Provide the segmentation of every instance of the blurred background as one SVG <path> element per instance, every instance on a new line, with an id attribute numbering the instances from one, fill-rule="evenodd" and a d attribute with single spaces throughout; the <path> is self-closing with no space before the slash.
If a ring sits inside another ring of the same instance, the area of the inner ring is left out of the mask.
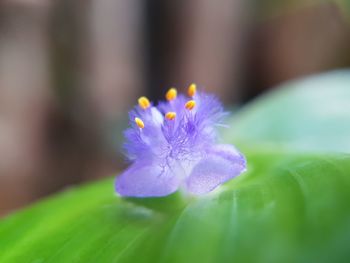
<path id="1" fill-rule="evenodd" d="M 126 126 L 127 112 L 142 94 L 154 100 L 161 99 L 171 85 L 183 91 L 192 81 L 219 96 L 227 106 L 238 107 L 270 88 L 284 81 L 319 72 L 350 66 L 350 20 L 347 12 L 350 6 L 350 1 L 274 0 L 190 0 L 165 1 L 145 0 L 0 0 L 0 216 L 26 205 L 42 197 L 75 184 L 114 174 L 126 166 L 120 151 L 123 130 Z"/>

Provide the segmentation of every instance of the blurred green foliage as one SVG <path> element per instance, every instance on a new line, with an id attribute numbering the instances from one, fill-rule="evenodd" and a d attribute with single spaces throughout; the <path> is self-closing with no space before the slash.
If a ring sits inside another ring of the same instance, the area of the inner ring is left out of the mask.
<path id="1" fill-rule="evenodd" d="M 330 73 L 311 77 L 298 81 L 292 81 L 285 84 L 279 89 L 257 99 L 253 102 L 249 104 L 230 120 L 232 124 L 231 129 L 224 131 L 225 140 L 233 143 L 243 148 L 251 148 L 256 149 L 261 146 L 265 149 L 275 148 L 279 151 L 338 152 L 350 153 L 350 91 L 349 87 L 350 79 L 349 72 L 345 70 L 341 70 Z"/>
<path id="2" fill-rule="evenodd" d="M 279 91 L 271 93 L 248 105 L 230 120 L 233 127 L 224 132 L 225 141 L 237 143 L 248 159 L 248 171 L 207 196 L 185 200 L 177 194 L 165 198 L 149 199 L 121 199 L 114 194 L 112 178 L 90 185 L 66 191 L 6 218 L 0 224 L 0 262 L 201 262 L 346 262 L 350 255 L 348 248 L 350 237 L 350 157 L 349 153 L 350 129 L 349 93 L 350 71 L 340 71 L 288 83 Z"/>
<path id="3" fill-rule="evenodd" d="M 261 15 L 261 18 L 266 19 L 297 10 L 300 10 L 304 8 L 310 8 L 325 5 L 335 5 L 347 15 L 350 11 L 350 0 L 287 0 L 283 1 L 277 0 L 268 0 L 266 1 L 253 1 L 251 5 L 255 6 Z"/>

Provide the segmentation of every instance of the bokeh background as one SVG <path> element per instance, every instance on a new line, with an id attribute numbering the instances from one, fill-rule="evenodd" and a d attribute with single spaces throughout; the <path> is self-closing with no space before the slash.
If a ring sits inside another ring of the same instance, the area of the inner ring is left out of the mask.
<path id="1" fill-rule="evenodd" d="M 1 0 L 0 5 L 0 215 L 4 215 L 49 194 L 83 182 L 115 174 L 126 166 L 120 151 L 123 130 L 127 124 L 127 112 L 141 95 L 146 95 L 153 100 L 161 99 L 171 85 L 183 90 L 192 82 L 219 96 L 228 107 L 238 107 L 282 82 L 314 73 L 350 66 L 350 20 L 348 15 L 349 1 L 275 0 L 190 0 L 164 1 L 134 0 Z"/>

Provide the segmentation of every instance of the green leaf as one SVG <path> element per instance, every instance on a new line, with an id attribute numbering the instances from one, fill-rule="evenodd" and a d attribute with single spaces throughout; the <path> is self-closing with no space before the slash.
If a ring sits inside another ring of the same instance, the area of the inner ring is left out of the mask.
<path id="1" fill-rule="evenodd" d="M 238 144 L 245 152 L 248 162 L 248 171 L 210 194 L 197 199 L 183 199 L 178 193 L 165 198 L 145 199 L 124 199 L 114 195 L 113 178 L 79 188 L 73 188 L 8 217 L 0 223 L 0 262 L 143 262 L 345 262 L 349 259 L 350 225 L 350 154 L 334 152 L 348 152 L 349 116 L 349 93 L 345 88 L 350 79 L 349 73 L 343 71 L 287 84 L 286 89 L 272 93 L 249 105 L 233 118 L 234 126 L 226 132 L 225 139 Z"/>
<path id="2" fill-rule="evenodd" d="M 232 128 L 224 132 L 224 137 L 229 141 L 243 148 L 273 148 L 282 151 L 300 151 L 323 152 L 335 151 L 338 152 L 350 152 L 350 72 L 346 70 L 342 70 L 287 83 L 278 90 L 261 97 L 246 106 L 230 121 Z"/>

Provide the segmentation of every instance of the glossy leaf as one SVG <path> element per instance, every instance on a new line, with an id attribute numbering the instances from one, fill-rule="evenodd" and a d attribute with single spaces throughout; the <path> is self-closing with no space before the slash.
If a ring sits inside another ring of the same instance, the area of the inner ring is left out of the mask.
<path id="1" fill-rule="evenodd" d="M 71 189 L 6 218 L 0 224 L 0 262 L 166 262 L 346 262 L 350 256 L 348 249 L 350 238 L 350 155 L 336 152 L 348 152 L 349 142 L 349 94 L 345 87 L 350 80 L 349 73 L 343 71 L 286 84 L 287 88 L 268 95 L 249 105 L 234 117 L 233 127 L 225 132 L 225 141 L 235 141 L 244 151 L 248 160 L 248 171 L 210 194 L 200 198 L 184 197 L 178 193 L 165 198 L 145 199 L 124 199 L 114 195 L 113 178 L 79 188 Z"/>
<path id="2" fill-rule="evenodd" d="M 350 152 L 350 71 L 346 70 L 342 70 L 329 73 L 287 83 L 277 90 L 269 93 L 257 99 L 245 107 L 230 121 L 231 125 L 231 129 L 224 131 L 225 139 L 234 143 L 244 148 L 273 148 L 286 151 L 301 151 L 324 152 L 332 151 L 343 152 Z"/>

